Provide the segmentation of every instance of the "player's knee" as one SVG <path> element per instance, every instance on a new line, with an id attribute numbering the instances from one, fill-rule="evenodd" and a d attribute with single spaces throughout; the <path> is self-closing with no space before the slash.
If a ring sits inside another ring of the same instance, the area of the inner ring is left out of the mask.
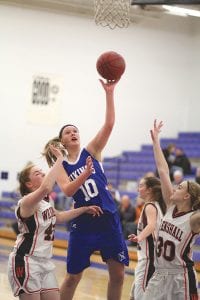
<path id="1" fill-rule="evenodd" d="M 68 274 L 66 278 L 65 283 L 67 286 L 73 286 L 78 284 L 82 276 L 82 273 L 78 273 L 80 274 Z"/>
<path id="2" fill-rule="evenodd" d="M 112 275 L 110 275 L 110 282 L 113 284 L 118 285 L 122 285 L 124 280 L 124 272 L 115 272 L 117 273 L 112 273 Z"/>

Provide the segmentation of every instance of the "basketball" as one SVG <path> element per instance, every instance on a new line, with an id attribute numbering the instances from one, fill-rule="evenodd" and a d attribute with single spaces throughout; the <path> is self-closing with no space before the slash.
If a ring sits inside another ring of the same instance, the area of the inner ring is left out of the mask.
<path id="1" fill-rule="evenodd" d="M 109 51 L 100 55 L 96 63 L 96 67 L 98 72 L 104 79 L 111 80 L 116 80 L 120 78 L 124 72 L 126 66 L 124 58 L 119 54 L 113 51 Z"/>

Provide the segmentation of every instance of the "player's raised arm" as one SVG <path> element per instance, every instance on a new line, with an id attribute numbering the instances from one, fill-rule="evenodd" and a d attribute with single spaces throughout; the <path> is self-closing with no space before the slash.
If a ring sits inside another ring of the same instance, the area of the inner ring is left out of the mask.
<path id="1" fill-rule="evenodd" d="M 93 170 L 93 164 L 92 159 L 89 155 L 86 160 L 86 164 L 85 169 L 75 180 L 71 181 L 70 180 L 64 168 L 62 168 L 57 176 L 56 180 L 59 186 L 63 192 L 64 193 L 68 196 L 73 196 L 80 187 L 91 174 L 92 174 Z"/>
<path id="2" fill-rule="evenodd" d="M 21 200 L 20 205 L 20 214 L 24 219 L 34 214 L 37 208 L 38 203 L 48 194 L 50 193 L 55 183 L 56 178 L 62 168 L 63 155 L 58 149 L 51 145 L 51 150 L 57 159 L 54 165 L 46 175 L 39 168 L 34 165 L 30 166 L 30 170 L 23 170 L 20 174 L 20 185 L 25 187 L 26 191 L 24 192 L 24 196 Z M 24 172 L 29 172 L 29 178 L 24 182 Z"/>
<path id="3" fill-rule="evenodd" d="M 115 121 L 115 117 L 114 96 L 114 90 L 118 80 L 114 81 L 110 81 L 104 82 L 101 78 L 100 81 L 106 93 L 106 107 L 105 120 L 103 126 L 94 138 L 88 145 L 87 147 L 86 147 L 89 153 L 96 158 L 96 159 L 101 160 L 101 152 L 107 143 L 108 140 L 113 128 Z"/>
<path id="4" fill-rule="evenodd" d="M 156 165 L 161 182 L 162 191 L 163 197 L 165 201 L 167 206 L 171 205 L 172 201 L 171 202 L 170 198 L 173 192 L 173 188 L 171 183 L 169 171 L 169 168 L 166 161 L 162 151 L 159 139 L 159 134 L 163 125 L 163 121 L 157 122 L 157 120 L 154 120 L 154 125 L 152 130 L 150 131 L 153 144 L 154 157 L 155 159 Z"/>
<path id="5" fill-rule="evenodd" d="M 64 194 L 70 197 L 74 195 L 75 193 L 90 175 L 92 174 L 93 170 L 93 163 L 92 159 L 89 155 L 86 160 L 86 163 L 84 171 L 78 176 L 75 180 L 71 181 L 66 171 L 63 166 L 57 174 L 56 181 L 59 186 Z M 51 146 L 53 145 L 62 152 L 62 153 L 65 157 L 66 155 L 64 148 L 61 144 L 58 138 L 54 138 L 54 139 L 49 140 L 45 146 L 43 153 L 42 153 L 46 160 L 49 166 L 55 165 L 54 164 L 57 158 L 56 157 L 52 152 L 51 150 Z"/>

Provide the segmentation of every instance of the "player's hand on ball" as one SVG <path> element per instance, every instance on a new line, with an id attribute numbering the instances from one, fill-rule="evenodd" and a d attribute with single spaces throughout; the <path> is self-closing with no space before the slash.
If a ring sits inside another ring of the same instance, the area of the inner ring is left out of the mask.
<path id="1" fill-rule="evenodd" d="M 103 81 L 105 80 L 99 79 L 99 80 L 101 83 L 103 87 L 106 92 L 106 93 L 113 92 L 114 89 L 117 83 L 120 79 L 120 78 L 116 80 L 109 80 Z"/>

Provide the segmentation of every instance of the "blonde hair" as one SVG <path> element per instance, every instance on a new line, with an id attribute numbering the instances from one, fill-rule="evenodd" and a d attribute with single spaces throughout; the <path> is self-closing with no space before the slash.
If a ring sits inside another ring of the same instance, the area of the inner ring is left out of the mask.
<path id="1" fill-rule="evenodd" d="M 27 187 L 27 184 L 30 180 L 29 176 L 32 168 L 35 166 L 33 163 L 28 163 L 22 170 L 19 174 L 18 181 L 19 179 L 19 186 L 20 194 L 23 196 L 28 194 L 32 191 Z"/>
<path id="2" fill-rule="evenodd" d="M 200 185 L 198 183 L 191 181 L 187 181 L 187 188 L 189 195 L 190 193 L 191 201 L 191 205 L 193 210 L 195 210 L 200 209 Z"/>
<path id="3" fill-rule="evenodd" d="M 49 167 L 53 166 L 57 158 L 53 155 L 50 149 L 50 145 L 52 145 L 61 150 L 62 153 L 65 157 L 66 155 L 66 153 L 63 146 L 60 141 L 59 137 L 56 137 L 48 141 L 44 148 L 43 153 L 42 151 L 42 155 L 46 158 L 47 163 Z"/>

